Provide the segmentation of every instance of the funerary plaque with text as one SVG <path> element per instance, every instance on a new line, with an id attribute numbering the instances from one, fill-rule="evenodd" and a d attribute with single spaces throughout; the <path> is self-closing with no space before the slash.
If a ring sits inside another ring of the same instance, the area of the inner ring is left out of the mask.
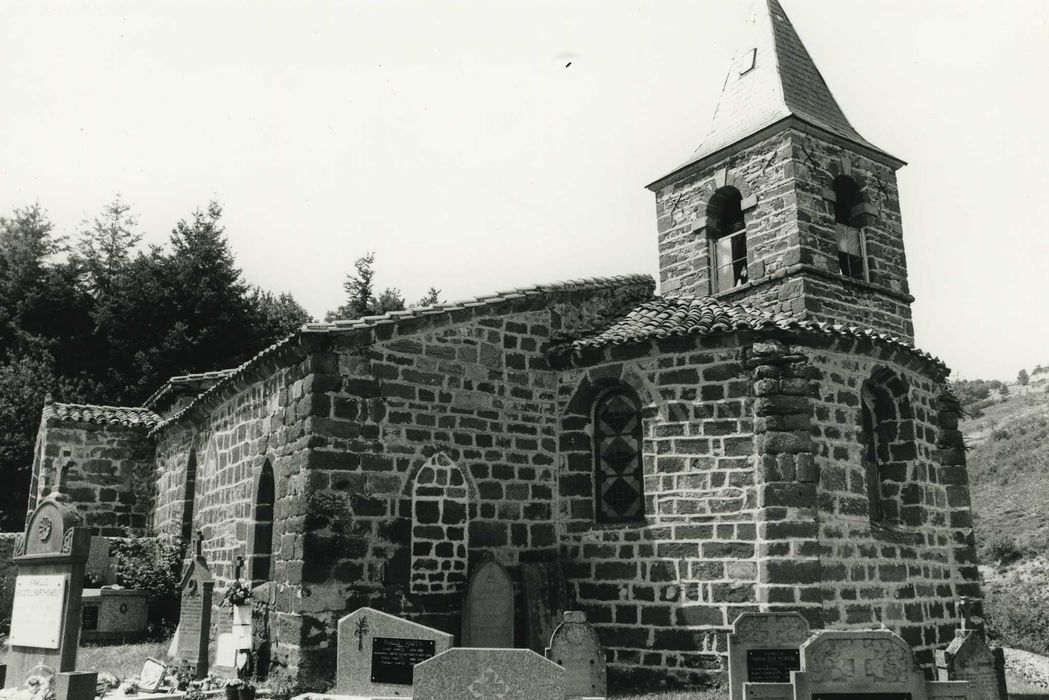
<path id="1" fill-rule="evenodd" d="M 59 649 L 65 606 L 67 576 L 60 574 L 46 574 L 44 575 L 19 575 L 16 580 L 11 626 L 9 638 L 12 645 L 45 649 Z"/>
<path id="2" fill-rule="evenodd" d="M 822 693 L 813 696 L 813 700 L 912 700 L 912 693 Z"/>
<path id="3" fill-rule="evenodd" d="M 414 665 L 435 656 L 435 640 L 388 637 L 375 637 L 372 641 L 371 664 L 371 682 L 380 683 L 412 685 Z"/>
<path id="4" fill-rule="evenodd" d="M 747 671 L 747 681 L 763 683 L 783 683 L 790 682 L 790 672 L 800 670 L 800 649 L 758 649 L 748 649 L 746 653 Z"/>

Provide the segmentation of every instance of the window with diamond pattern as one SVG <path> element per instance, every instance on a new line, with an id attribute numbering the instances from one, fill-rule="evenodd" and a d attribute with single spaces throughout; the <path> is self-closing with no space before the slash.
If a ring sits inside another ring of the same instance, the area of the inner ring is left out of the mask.
<path id="1" fill-rule="evenodd" d="M 599 522 L 639 521 L 644 515 L 644 498 L 642 456 L 642 425 L 639 400 L 634 392 L 625 387 L 617 387 L 601 395 L 596 402 L 594 414 L 595 492 L 596 517 Z"/>

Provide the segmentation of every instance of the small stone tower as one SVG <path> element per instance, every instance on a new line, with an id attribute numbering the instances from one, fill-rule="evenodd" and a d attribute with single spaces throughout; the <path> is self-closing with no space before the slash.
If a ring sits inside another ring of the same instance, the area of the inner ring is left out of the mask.
<path id="1" fill-rule="evenodd" d="M 657 197 L 661 293 L 666 296 L 711 296 L 749 305 L 787 317 L 863 326 L 913 343 L 913 331 L 897 184 L 895 171 L 905 163 L 868 142 L 850 125 L 777 0 L 757 0 L 746 42 L 733 61 L 708 135 L 687 162 L 648 186 Z"/>

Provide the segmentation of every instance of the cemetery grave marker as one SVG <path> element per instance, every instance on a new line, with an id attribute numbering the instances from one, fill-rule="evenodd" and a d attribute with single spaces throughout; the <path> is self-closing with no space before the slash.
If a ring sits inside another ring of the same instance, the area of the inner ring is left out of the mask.
<path id="1" fill-rule="evenodd" d="M 607 693 L 607 676 L 605 652 L 593 627 L 587 622 L 585 613 L 580 611 L 566 611 L 563 615 L 563 621 L 554 631 L 550 640 L 550 646 L 546 650 L 546 657 L 566 669 L 566 697 L 604 697 Z"/>
<path id="2" fill-rule="evenodd" d="M 339 620 L 337 635 L 337 660 L 336 693 L 348 695 L 379 696 L 410 696 L 417 664 L 451 648 L 453 641 L 453 635 L 364 606 Z"/>
<path id="3" fill-rule="evenodd" d="M 463 613 L 462 644 L 466 647 L 499 648 L 512 648 L 514 644 L 514 595 L 512 582 L 505 568 L 492 558 L 479 565 L 469 579 Z"/>
<path id="4" fill-rule="evenodd" d="M 59 672 L 55 678 L 55 693 L 54 700 L 95 700 L 98 672 Z"/>
<path id="5" fill-rule="evenodd" d="M 482 700 L 563 700 L 565 696 L 565 669 L 553 662 L 528 649 L 486 648 L 453 648 L 415 666 L 413 700 Z"/>
<path id="6" fill-rule="evenodd" d="M 199 679 L 207 675 L 209 668 L 208 654 L 214 579 L 202 554 L 203 534 L 198 531 L 193 544 L 195 554 L 188 566 L 181 582 L 181 599 L 178 641 L 175 658 L 188 663 L 193 668 L 194 678 Z"/>
<path id="7" fill-rule="evenodd" d="M 981 631 L 962 629 L 956 630 L 956 636 L 946 650 L 936 650 L 935 654 L 938 678 L 945 681 L 950 680 L 968 681 L 974 691 L 974 697 L 984 700 L 1007 700 L 1008 696 L 1006 682 L 1004 652 L 1000 647 L 990 647 L 986 642 Z"/>
<path id="8" fill-rule="evenodd" d="M 12 561 L 18 568 L 13 606 L 5 687 L 14 688 L 22 685 L 33 668 L 42 665 L 64 672 L 75 670 L 81 619 L 81 592 L 91 535 L 80 526 L 80 518 L 72 507 L 52 499 L 45 499 L 31 515 L 26 530 L 17 540 Z"/>
<path id="9" fill-rule="evenodd" d="M 561 614 L 567 606 L 567 588 L 560 562 L 529 562 L 520 564 L 521 580 L 521 594 L 525 637 L 528 647 L 539 653 L 543 653 L 547 646 L 556 627 L 560 624 Z"/>
<path id="10" fill-rule="evenodd" d="M 793 672 L 789 683 L 766 683 L 748 682 L 743 685 L 743 700 L 913 700 L 971 700 L 968 682 L 927 681 L 924 673 L 915 663 L 913 650 L 901 637 L 886 629 L 877 630 L 817 631 L 801 646 L 801 670 Z"/>
<path id="11" fill-rule="evenodd" d="M 743 682 L 790 683 L 790 671 L 800 670 L 800 647 L 811 634 L 807 620 L 797 612 L 765 612 L 761 613 L 744 613 L 737 617 L 733 624 L 733 630 L 728 637 L 728 646 L 730 677 L 730 700 L 743 700 Z"/>

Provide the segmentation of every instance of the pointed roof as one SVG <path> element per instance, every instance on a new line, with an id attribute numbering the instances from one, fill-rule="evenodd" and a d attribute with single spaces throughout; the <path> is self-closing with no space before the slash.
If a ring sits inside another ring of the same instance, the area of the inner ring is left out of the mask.
<path id="1" fill-rule="evenodd" d="M 870 143 L 859 134 L 846 118 L 778 0 L 755 0 L 743 45 L 733 60 L 708 133 L 701 144 L 685 163 L 675 169 L 675 173 L 792 117 L 805 124 L 861 147 L 872 155 L 901 166 L 903 162 Z"/>

